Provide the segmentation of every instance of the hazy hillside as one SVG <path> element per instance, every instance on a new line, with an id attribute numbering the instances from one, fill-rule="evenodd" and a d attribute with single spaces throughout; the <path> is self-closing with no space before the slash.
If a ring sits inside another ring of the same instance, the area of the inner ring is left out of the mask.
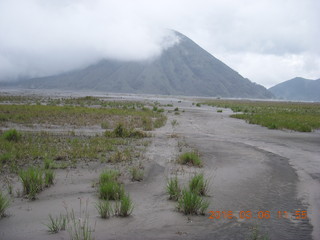
<path id="1" fill-rule="evenodd" d="M 180 33 L 176 33 L 180 38 L 180 42 L 172 47 L 164 51 L 161 56 L 152 61 L 132 62 L 123 62 L 112 60 L 103 60 L 86 68 L 54 76 L 32 79 L 20 82 L 18 86 L 33 88 L 48 88 L 78 90 L 94 90 L 110 92 L 127 93 L 145 93 L 154 94 L 177 95 L 212 96 L 231 97 L 254 98 L 271 98 L 273 95 L 262 86 L 251 82 L 223 63 L 211 55 L 188 38 Z"/>
<path id="2" fill-rule="evenodd" d="M 310 101 L 320 101 L 320 79 L 316 80 L 311 80 L 298 77 L 293 79 L 283 82 L 272 87 L 268 90 L 271 92 L 276 96 L 276 98 L 289 100 Z"/>

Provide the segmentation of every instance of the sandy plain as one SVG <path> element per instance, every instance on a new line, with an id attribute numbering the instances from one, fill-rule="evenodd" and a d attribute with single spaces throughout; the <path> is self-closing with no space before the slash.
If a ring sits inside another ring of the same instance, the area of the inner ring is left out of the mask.
<path id="1" fill-rule="evenodd" d="M 15 197 L 8 210 L 9 216 L 0 220 L 0 240 L 12 240 L 69 239 L 68 231 L 62 231 L 56 234 L 49 234 L 45 225 L 48 221 L 48 214 L 57 215 L 64 212 L 65 207 L 79 212 L 81 202 L 82 208 L 87 201 L 91 224 L 94 229 L 93 235 L 97 240 L 102 239 L 248 239 L 252 226 L 259 226 L 260 232 L 268 234 L 269 239 L 320 239 L 320 132 L 302 133 L 290 131 L 272 130 L 256 125 L 250 125 L 241 120 L 230 118 L 231 110 L 225 109 L 219 114 L 216 108 L 207 106 L 196 107 L 191 99 L 148 96 L 124 96 L 114 95 L 112 98 L 147 101 L 157 101 L 163 104 L 173 103 L 173 107 L 166 107 L 166 110 L 172 110 L 178 106 L 180 114 L 168 113 L 168 120 L 165 126 L 154 131 L 144 159 L 145 177 L 141 183 L 124 180 L 126 190 L 130 193 L 134 204 L 134 210 L 131 216 L 126 218 L 113 217 L 105 220 L 99 217 L 95 207 L 98 198 L 96 189 L 92 186 L 105 166 L 98 163 L 80 165 L 74 169 L 58 169 L 54 186 L 40 193 L 36 201 Z M 167 179 L 176 175 L 181 182 L 185 184 L 195 172 L 202 172 L 210 180 L 208 200 L 210 204 L 207 216 L 188 216 L 176 211 L 176 202 L 170 201 L 166 192 Z M 186 149 L 198 150 L 204 163 L 204 168 L 182 166 L 174 162 L 177 156 Z M 235 219 L 209 219 L 210 211 L 233 211 Z M 307 210 L 308 219 L 295 219 L 294 214 L 296 210 Z M 251 211 L 254 216 L 250 219 L 235 218 L 240 211 Z M 271 219 L 258 219 L 258 211 L 270 211 Z M 277 211 L 288 211 L 289 218 L 278 218 Z M 90 129 L 93 134 L 100 131 L 99 129 Z M 170 123 L 175 119 L 178 124 L 174 126 Z M 19 188 L 18 181 L 15 187 Z"/>

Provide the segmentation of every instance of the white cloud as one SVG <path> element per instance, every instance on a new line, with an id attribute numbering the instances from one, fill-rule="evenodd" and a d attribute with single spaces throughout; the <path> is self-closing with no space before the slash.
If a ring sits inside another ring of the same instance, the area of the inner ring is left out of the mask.
<path id="1" fill-rule="evenodd" d="M 162 42 L 168 32 L 162 29 L 176 29 L 189 37 L 201 46 L 246 77 L 267 87 L 296 76 L 320 78 L 320 46 L 317 41 L 320 37 L 319 16 L 320 0 L 293 0 L 287 1 L 265 0 L 243 0 L 239 1 L 223 0 L 164 0 L 160 1 L 142 0 L 131 1 L 127 0 L 60 0 L 52 1 L 30 0 L 0 0 L 0 79 L 6 79 L 10 77 L 47 75 L 87 65 L 103 57 L 131 60 L 139 60 L 159 55 L 164 47 L 169 45 Z M 171 36 L 169 43 L 175 42 L 175 38 Z"/>

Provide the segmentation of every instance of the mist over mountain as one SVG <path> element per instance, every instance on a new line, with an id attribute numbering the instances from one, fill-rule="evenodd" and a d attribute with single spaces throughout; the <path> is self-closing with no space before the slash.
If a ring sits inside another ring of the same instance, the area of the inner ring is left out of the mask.
<path id="1" fill-rule="evenodd" d="M 174 32 L 180 38 L 179 42 L 163 51 L 161 55 L 153 59 L 141 61 L 124 61 L 105 59 L 98 62 L 85 68 L 72 71 L 57 75 L 31 79 L 14 83 L 17 86 L 26 88 L 47 89 L 82 90 L 93 90 L 118 93 L 156 94 L 173 95 L 205 96 L 222 97 L 251 98 L 272 98 L 273 96 L 267 89 L 260 85 L 253 83 L 204 50 L 190 39 L 180 33 Z"/>
<path id="2" fill-rule="evenodd" d="M 297 77 L 290 80 L 281 83 L 269 88 L 269 91 L 273 93 L 276 97 L 277 98 L 286 100 L 309 101 L 320 101 L 320 79 L 316 80 L 305 79 L 300 77 Z"/>

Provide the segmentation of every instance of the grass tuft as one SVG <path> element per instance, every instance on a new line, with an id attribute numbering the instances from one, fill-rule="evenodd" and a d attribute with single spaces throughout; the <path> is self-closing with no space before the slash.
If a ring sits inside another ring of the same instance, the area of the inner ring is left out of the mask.
<path id="1" fill-rule="evenodd" d="M 192 178 L 189 182 L 189 187 L 190 191 L 198 195 L 202 196 L 206 196 L 208 191 L 208 181 L 206 180 L 204 180 L 204 175 L 202 174 L 196 174 L 196 175 L 192 177 Z"/>
<path id="2" fill-rule="evenodd" d="M 130 170 L 131 176 L 131 180 L 134 181 L 142 181 L 144 176 L 143 170 L 137 167 L 132 167 Z"/>
<path id="3" fill-rule="evenodd" d="M 169 179 L 169 180 L 167 184 L 167 192 L 169 195 L 169 199 L 171 200 L 175 200 L 176 202 L 179 198 L 181 194 L 181 189 L 180 189 L 177 177 L 176 177 Z"/>
<path id="4" fill-rule="evenodd" d="M 42 190 L 43 180 L 43 172 L 42 170 L 38 168 L 31 167 L 26 170 L 23 170 L 19 172 L 19 176 L 22 182 L 24 191 L 24 194 L 27 195 L 30 200 L 34 200 L 36 196 L 36 194 L 40 192 Z"/>
<path id="5" fill-rule="evenodd" d="M 52 169 L 48 169 L 43 172 L 45 173 L 44 178 L 45 186 L 48 187 L 54 184 L 55 173 L 54 172 Z"/>
<path id="6" fill-rule="evenodd" d="M 12 129 L 5 131 L 2 136 L 5 140 L 12 142 L 18 142 L 21 138 L 21 133 L 20 133 L 15 129 Z"/>
<path id="7" fill-rule="evenodd" d="M 57 232 L 62 231 L 66 229 L 67 221 L 67 216 L 61 215 L 61 213 L 59 217 L 55 217 L 54 219 L 50 213 L 49 216 L 49 222 L 48 224 L 44 224 L 48 227 L 48 232 L 53 234 L 55 233 L 59 233 Z"/>
<path id="8" fill-rule="evenodd" d="M 100 174 L 99 179 L 99 183 L 102 184 L 108 182 L 117 182 L 120 175 L 119 171 L 115 170 L 106 170 Z"/>
<path id="9" fill-rule="evenodd" d="M 127 217 L 127 216 L 131 215 L 132 212 L 134 207 L 131 199 L 129 195 L 130 194 L 123 194 L 120 199 L 120 201 L 116 202 L 115 213 L 115 215 L 123 217 Z"/>
<path id="10" fill-rule="evenodd" d="M 96 203 L 96 208 L 100 216 L 100 217 L 105 219 L 111 217 L 113 214 L 113 210 L 112 206 L 108 200 L 104 200 L 102 201 L 98 201 L 100 202 Z"/>
<path id="11" fill-rule="evenodd" d="M 202 167 L 202 162 L 197 153 L 193 152 L 188 152 L 181 154 L 178 159 L 178 163 L 182 164 L 195 166 Z"/>
<path id="12" fill-rule="evenodd" d="M 4 217 L 5 216 L 6 216 L 5 212 L 6 210 L 9 206 L 10 205 L 8 197 L 6 197 L 0 190 L 0 218 Z"/>
<path id="13" fill-rule="evenodd" d="M 209 206 L 209 202 L 205 201 L 202 197 L 191 191 L 185 190 L 184 191 L 183 189 L 182 194 L 178 201 L 178 210 L 182 212 L 187 215 L 192 214 L 200 214 L 204 215 L 206 211 Z"/>

